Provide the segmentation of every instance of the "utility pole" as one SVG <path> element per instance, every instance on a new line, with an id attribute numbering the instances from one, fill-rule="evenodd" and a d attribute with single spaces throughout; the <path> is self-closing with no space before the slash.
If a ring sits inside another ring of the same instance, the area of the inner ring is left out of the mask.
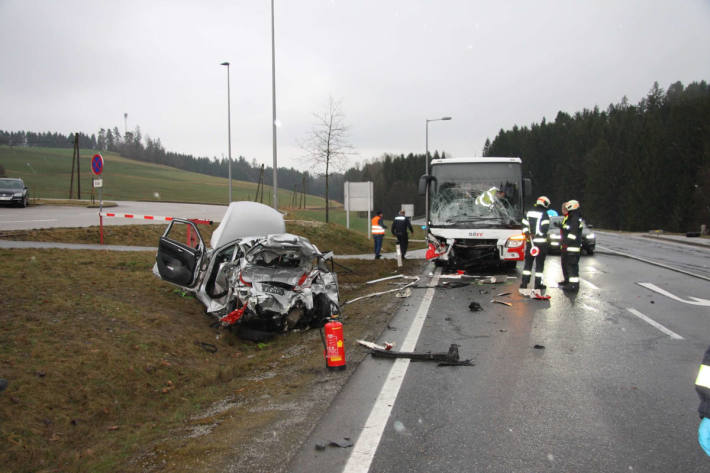
<path id="1" fill-rule="evenodd" d="M 80 183 L 80 165 L 79 142 L 79 134 L 75 133 L 74 147 L 73 154 L 72 167 L 72 171 L 70 183 L 70 190 L 69 199 L 73 199 L 74 166 L 76 162 L 77 180 L 77 198 L 81 200 Z"/>

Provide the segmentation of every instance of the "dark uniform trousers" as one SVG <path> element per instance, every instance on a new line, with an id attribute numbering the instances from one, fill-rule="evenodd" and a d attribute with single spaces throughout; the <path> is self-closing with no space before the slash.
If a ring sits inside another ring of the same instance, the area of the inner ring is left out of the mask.
<path id="1" fill-rule="evenodd" d="M 527 287 L 531 278 L 533 263 L 535 263 L 534 289 L 543 289 L 542 281 L 545 261 L 548 251 L 548 245 L 545 243 L 536 245 L 539 250 L 538 256 L 532 256 L 530 252 L 532 248 L 532 245 L 526 245 L 524 266 L 522 279 L 521 282 L 521 287 Z"/>

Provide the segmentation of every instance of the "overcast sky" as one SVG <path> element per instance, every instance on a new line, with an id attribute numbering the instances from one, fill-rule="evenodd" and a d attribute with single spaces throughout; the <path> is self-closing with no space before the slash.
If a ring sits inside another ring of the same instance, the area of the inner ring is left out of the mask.
<path id="1" fill-rule="evenodd" d="M 356 153 L 350 165 L 389 153 L 425 152 L 425 119 L 451 115 L 454 120 L 429 124 L 429 147 L 457 156 L 480 155 L 485 138 L 493 138 L 500 129 L 553 119 L 560 109 L 570 113 L 598 105 L 603 109 L 625 96 L 636 104 L 657 80 L 664 90 L 673 82 L 710 81 L 710 0 L 508 1 L 460 0 L 276 0 L 276 82 L 279 166 L 310 168 L 299 145 L 314 124 L 313 113 L 325 110 L 329 95 L 341 101 Z M 227 70 L 220 62 L 231 61 L 232 156 L 272 164 L 270 0 L 119 0 L 0 0 L 0 129 L 97 133 L 101 127 L 123 127 L 126 112 L 129 131 L 139 125 L 144 136 L 160 138 L 166 150 L 212 157 L 227 156 Z"/>

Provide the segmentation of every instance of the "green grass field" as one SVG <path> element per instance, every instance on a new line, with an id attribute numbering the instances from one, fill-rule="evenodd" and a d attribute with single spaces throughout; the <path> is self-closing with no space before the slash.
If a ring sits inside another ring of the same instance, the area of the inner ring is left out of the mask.
<path id="1" fill-rule="evenodd" d="M 172 167 L 127 159 L 110 152 L 102 152 L 105 164 L 102 176 L 104 185 L 102 198 L 112 200 L 128 200 L 171 201 L 202 203 L 226 203 L 228 194 L 228 179 L 179 170 Z M 4 166 L 7 177 L 22 177 L 30 189 L 32 198 L 68 198 L 72 177 L 72 149 L 0 146 L 0 163 Z M 90 161 L 96 150 L 82 150 L 81 155 L 81 198 L 86 199 L 91 197 L 93 176 L 90 171 Z M 233 200 L 254 200 L 257 184 L 234 179 L 232 185 Z M 292 190 L 279 189 L 279 201 L 285 208 L 292 200 Z M 324 199 L 308 194 L 306 207 L 325 207 Z M 264 192 L 265 203 L 269 205 L 272 191 L 268 185 Z M 75 174 L 73 198 L 77 198 Z"/>
<path id="2" fill-rule="evenodd" d="M 103 200 L 168 201 L 198 203 L 226 204 L 228 192 L 228 179 L 185 171 L 167 166 L 131 160 L 110 152 L 102 152 L 105 164 L 102 176 L 104 184 Z M 8 177 L 21 177 L 29 187 L 31 199 L 68 199 L 72 175 L 72 149 L 29 147 L 12 147 L 1 145 L 0 150 L 0 161 Z M 293 193 L 285 189 L 279 189 L 280 208 L 287 212 L 287 219 L 325 221 L 325 199 L 308 194 L 305 209 L 288 209 Z M 81 155 L 81 199 L 90 200 L 92 196 L 92 175 L 90 171 L 90 161 L 96 150 L 82 150 Z M 255 183 L 233 179 L 232 188 L 233 200 L 253 200 L 257 187 Z M 346 222 L 346 215 L 341 203 L 330 200 L 330 221 L 344 226 Z M 366 234 L 370 225 L 366 217 L 358 217 L 357 212 L 351 212 L 350 219 L 351 229 Z M 272 189 L 268 186 L 264 189 L 265 204 L 271 205 Z M 75 174 L 73 198 L 77 198 Z"/>

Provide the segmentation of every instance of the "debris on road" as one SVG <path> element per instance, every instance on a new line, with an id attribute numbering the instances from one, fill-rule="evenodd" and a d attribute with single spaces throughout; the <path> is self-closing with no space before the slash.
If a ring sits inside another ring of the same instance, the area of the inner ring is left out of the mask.
<path id="1" fill-rule="evenodd" d="M 545 347 L 546 346 L 537 344 L 532 348 L 537 349 L 545 349 Z"/>
<path id="2" fill-rule="evenodd" d="M 509 307 L 513 306 L 512 305 L 512 303 L 507 302 L 494 299 L 490 301 L 493 303 L 496 303 L 508 306 Z"/>
<path id="3" fill-rule="evenodd" d="M 458 349 L 459 345 L 455 344 L 451 344 L 448 352 L 444 353 L 420 352 L 398 352 L 373 343 L 358 339 L 358 343 L 371 349 L 371 355 L 375 357 L 392 358 L 407 358 L 412 360 L 425 361 L 434 361 L 439 362 L 439 366 L 474 366 L 470 359 L 460 361 Z"/>
<path id="4" fill-rule="evenodd" d="M 402 298 L 406 298 L 412 295 L 412 291 L 411 287 L 407 287 L 395 293 L 395 297 Z"/>
<path id="5" fill-rule="evenodd" d="M 336 441 L 332 440 L 326 443 L 317 443 L 314 448 L 319 451 L 324 451 L 328 446 L 342 448 L 349 448 L 354 445 L 349 437 L 344 437 L 342 441 Z"/>
<path id="6" fill-rule="evenodd" d="M 491 277 L 483 279 L 480 279 L 475 283 L 479 285 L 486 284 L 500 284 L 504 282 L 503 280 L 498 280 L 495 276 L 491 276 Z"/>
<path id="7" fill-rule="evenodd" d="M 385 291 L 378 292 L 362 296 L 350 300 L 343 303 L 342 306 L 347 305 L 366 298 L 374 297 L 394 292 L 399 292 L 405 289 L 415 285 L 420 279 L 420 278 L 416 276 L 412 277 L 406 276 L 402 276 L 403 278 L 408 279 L 413 279 L 413 281 L 401 287 L 392 289 Z"/>
<path id="8" fill-rule="evenodd" d="M 365 284 L 373 284 L 379 282 L 395 279 L 403 278 L 406 276 L 402 274 L 398 274 L 396 275 L 390 276 L 373 280 L 365 282 Z"/>
<path id="9" fill-rule="evenodd" d="M 364 340 L 358 340 L 358 343 L 368 348 L 373 349 L 388 351 L 389 351 L 393 348 L 394 344 L 391 342 L 384 342 L 384 345 L 380 345 L 373 342 L 371 342 Z"/>
<path id="10" fill-rule="evenodd" d="M 470 284 L 465 282 L 457 281 L 445 281 L 438 287 L 448 288 L 450 289 L 463 287 L 465 286 L 469 286 Z"/>
<path id="11" fill-rule="evenodd" d="M 503 293 L 497 294 L 496 297 L 500 297 L 507 296 L 513 294 L 510 292 L 505 292 Z"/>
<path id="12" fill-rule="evenodd" d="M 470 311 L 476 312 L 477 311 L 482 311 L 483 309 L 483 308 L 478 302 L 474 301 L 470 303 L 468 307 L 469 307 Z"/>

